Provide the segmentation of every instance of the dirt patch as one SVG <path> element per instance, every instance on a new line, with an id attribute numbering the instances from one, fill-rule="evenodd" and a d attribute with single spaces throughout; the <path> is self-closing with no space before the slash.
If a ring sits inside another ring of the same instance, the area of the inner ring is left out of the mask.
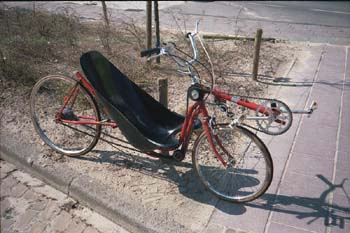
<path id="1" fill-rule="evenodd" d="M 144 48 L 144 29 L 128 23 L 122 22 L 110 31 L 106 40 L 103 24 L 81 23 L 77 19 L 66 20 L 72 16 L 66 15 L 54 16 L 66 23 L 66 31 L 75 36 L 73 41 L 57 42 L 58 38 L 62 37 L 68 39 L 65 35 L 50 31 L 50 26 L 44 22 L 57 22 L 44 20 L 53 16 L 37 12 L 39 19 L 37 25 L 48 30 L 45 35 L 45 30 L 41 31 L 31 24 L 31 33 L 23 23 L 33 12 L 1 9 L 1 30 L 7 32 L 1 35 L 9 42 L 0 42 L 0 48 L 2 59 L 0 79 L 2 92 L 0 93 L 1 125 L 1 134 L 11 133 L 16 136 L 17 140 L 29 142 L 42 152 L 42 163 L 48 165 L 55 163 L 62 163 L 111 187 L 117 192 L 122 192 L 151 211 L 162 211 L 166 214 L 187 213 L 183 215 L 173 217 L 179 222 L 199 222 L 193 225 L 193 230 L 199 228 L 202 223 L 202 208 L 211 208 L 216 199 L 202 188 L 192 170 L 189 151 L 185 160 L 180 163 L 163 159 L 156 159 L 125 148 L 101 141 L 97 145 L 91 152 L 78 158 L 64 157 L 56 153 L 45 145 L 33 128 L 30 117 L 29 97 L 32 85 L 37 79 L 50 73 L 70 73 L 74 70 L 80 70 L 79 63 L 79 56 L 84 52 L 90 50 L 99 50 L 104 54 L 121 70 L 153 96 L 157 97 L 156 79 L 160 77 L 169 77 L 169 109 L 182 113 L 185 111 L 186 91 L 190 84 L 188 77 L 176 75 L 176 67 L 168 60 L 162 59 L 160 65 L 149 64 L 139 57 L 140 50 Z M 233 94 L 263 96 L 268 86 L 255 82 L 243 74 L 250 73 L 253 53 L 253 42 L 243 41 L 206 41 L 207 46 L 216 70 L 216 83 L 218 87 Z M 290 61 L 297 50 L 295 46 L 285 43 L 262 43 L 259 74 L 274 75 L 279 66 Z M 174 41 L 179 47 L 192 54 L 187 41 L 178 34 L 164 32 L 164 38 Z M 105 132 L 120 136 L 118 129 L 104 129 Z M 40 43 L 32 43 L 35 36 L 41 36 Z M 17 36 L 25 40 L 11 40 Z M 202 59 L 203 64 L 207 64 L 208 60 Z M 107 51 L 106 42 L 111 50 Z M 203 79 L 209 77 L 204 74 Z M 199 71 L 205 73 L 203 69 Z"/>

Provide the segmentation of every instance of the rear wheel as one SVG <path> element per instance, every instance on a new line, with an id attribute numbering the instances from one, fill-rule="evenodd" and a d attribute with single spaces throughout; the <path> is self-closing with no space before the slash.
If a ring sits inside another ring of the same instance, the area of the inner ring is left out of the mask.
<path id="1" fill-rule="evenodd" d="M 61 119 L 68 120 L 74 122 L 78 122 L 83 120 L 80 116 L 84 116 L 92 120 L 100 121 L 100 114 L 97 105 L 95 101 L 89 92 L 75 80 L 72 78 L 60 75 L 49 75 L 39 80 L 35 85 L 32 90 L 30 98 L 31 116 L 35 129 L 44 142 L 52 148 L 60 153 L 70 156 L 76 156 L 84 154 L 91 150 L 96 144 L 100 136 L 101 130 L 101 125 L 96 125 L 65 123 L 60 120 L 57 115 L 64 104 L 65 98 L 67 98 L 72 90 L 76 87 L 76 91 L 63 111 Z"/>
<path id="2" fill-rule="evenodd" d="M 231 128 L 226 125 L 222 125 L 215 129 L 216 133 L 213 137 L 214 145 L 218 152 L 227 163 L 226 167 L 219 160 L 210 147 L 205 130 L 201 133 L 195 142 L 192 157 L 193 165 L 196 173 L 206 188 L 219 197 L 226 200 L 234 202 L 246 202 L 254 200 L 263 194 L 267 189 L 272 181 L 273 171 L 273 163 L 269 151 L 261 140 L 254 134 L 248 130 L 238 126 Z"/>

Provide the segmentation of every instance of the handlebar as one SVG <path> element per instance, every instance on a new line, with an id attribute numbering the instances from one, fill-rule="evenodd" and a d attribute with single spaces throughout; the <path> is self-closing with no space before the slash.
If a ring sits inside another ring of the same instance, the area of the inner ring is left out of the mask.
<path id="1" fill-rule="evenodd" d="M 187 37 L 190 39 L 191 45 L 193 49 L 194 56 L 192 60 L 188 61 L 188 63 L 192 65 L 197 61 L 198 57 L 198 51 L 194 37 L 197 33 L 189 33 L 188 32 Z"/>
<path id="2" fill-rule="evenodd" d="M 196 44 L 195 37 L 198 33 L 198 31 L 199 19 L 196 23 L 196 24 L 194 32 L 188 33 L 186 34 L 186 38 L 189 38 L 193 49 L 193 55 L 194 53 L 193 59 L 187 62 L 189 65 L 193 65 L 198 59 L 198 50 Z M 165 47 L 164 48 L 160 47 L 156 47 L 158 48 L 153 48 L 146 50 L 141 51 L 141 57 L 150 56 L 148 59 L 149 60 L 153 58 L 160 57 L 158 56 L 170 54 L 169 48 Z M 150 55 L 156 54 L 158 55 L 152 56 Z"/>

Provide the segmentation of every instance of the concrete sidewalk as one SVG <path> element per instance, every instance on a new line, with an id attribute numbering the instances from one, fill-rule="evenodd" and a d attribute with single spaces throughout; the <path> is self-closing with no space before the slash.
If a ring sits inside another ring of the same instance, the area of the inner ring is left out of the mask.
<path id="1" fill-rule="evenodd" d="M 319 103 L 319 109 L 310 117 L 294 115 L 293 126 L 286 134 L 272 138 L 262 135 L 273 157 L 275 171 L 272 185 L 266 193 L 260 199 L 248 204 L 231 204 L 221 201 L 216 205 L 208 225 L 208 232 L 231 232 L 226 229 L 233 229 L 248 232 L 289 232 L 350 232 L 350 66 L 349 47 L 340 47 L 325 45 L 311 46 L 304 57 L 298 60 L 289 74 L 290 80 L 298 85 L 314 83 L 312 87 L 298 87 L 286 86 L 271 88 L 271 92 L 275 94 L 275 97 L 284 101 L 293 109 L 306 108 L 314 99 Z"/>

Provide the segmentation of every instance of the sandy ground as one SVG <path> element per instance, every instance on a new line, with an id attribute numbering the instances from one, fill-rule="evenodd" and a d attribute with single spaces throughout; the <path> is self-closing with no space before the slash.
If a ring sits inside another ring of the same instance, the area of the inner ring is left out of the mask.
<path id="1" fill-rule="evenodd" d="M 15 86 L 12 82 L 3 81 L 3 90 L 0 94 L 1 135 L 14 135 L 18 141 L 28 142 L 41 151 L 42 162 L 46 167 L 56 163 L 63 163 L 67 166 L 91 177 L 112 188 L 117 192 L 122 192 L 127 196 L 151 211 L 159 211 L 164 214 L 164 222 L 168 215 L 174 215 L 177 222 L 187 223 L 191 222 L 194 231 L 202 228 L 204 224 L 201 214 L 203 208 L 212 208 L 217 199 L 208 193 L 199 182 L 193 171 L 190 157 L 192 144 L 183 163 L 149 157 L 143 154 L 107 143 L 100 140 L 96 147 L 86 155 L 79 157 L 65 157 L 55 152 L 47 146 L 36 133 L 31 122 L 29 100 L 31 87 Z M 281 75 L 279 69 L 285 70 L 294 57 L 302 48 L 292 44 L 284 43 L 270 44 L 263 44 L 261 55 L 260 70 L 261 74 Z M 185 108 L 186 94 L 187 88 L 190 84 L 190 80 L 183 76 L 169 75 L 169 109 L 183 114 Z M 226 87 L 221 87 L 233 94 L 244 94 L 248 89 L 255 88 L 260 90 L 259 95 L 268 92 L 268 86 L 260 83 L 248 82 L 246 77 L 233 76 L 223 73 L 216 78 L 226 80 Z M 229 71 L 244 72 L 251 69 L 251 56 L 234 57 L 235 59 L 222 64 L 232 67 Z M 232 42 L 225 42 L 230 43 L 232 47 L 227 47 L 221 42 L 217 42 L 218 47 L 224 47 L 229 51 L 248 49 L 243 45 L 237 45 Z M 121 136 L 118 129 L 105 129 L 103 131 L 114 135 Z M 157 89 L 154 84 L 149 90 L 151 95 L 157 98 Z M 186 214 L 179 216 L 175 214 L 179 211 Z M 138 3 L 126 7 L 137 7 Z M 123 3 L 117 3 L 124 7 Z"/>

